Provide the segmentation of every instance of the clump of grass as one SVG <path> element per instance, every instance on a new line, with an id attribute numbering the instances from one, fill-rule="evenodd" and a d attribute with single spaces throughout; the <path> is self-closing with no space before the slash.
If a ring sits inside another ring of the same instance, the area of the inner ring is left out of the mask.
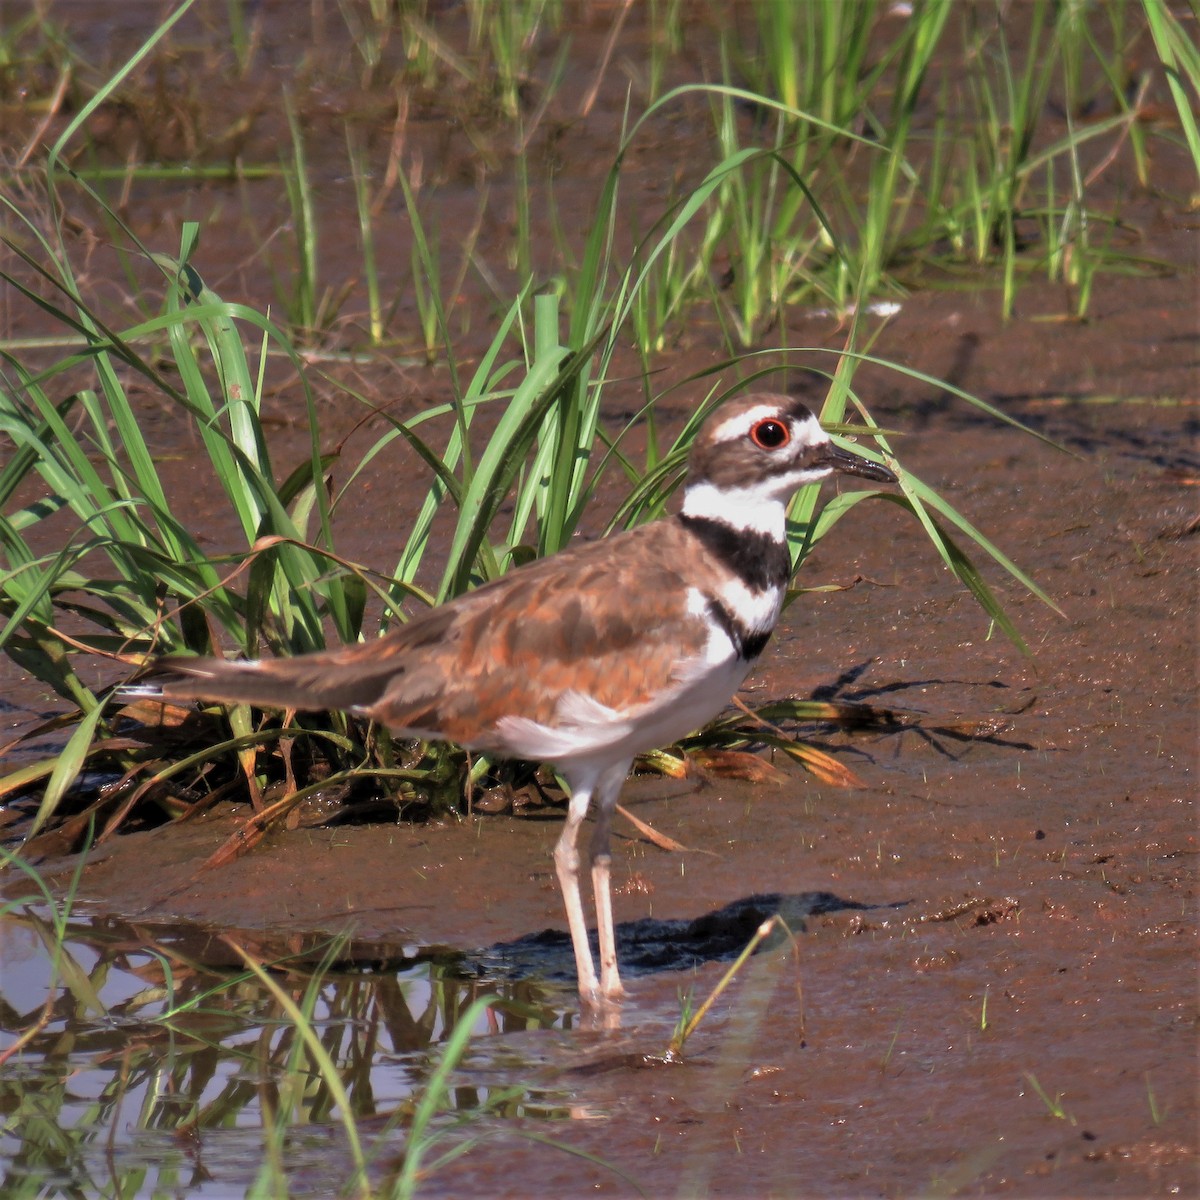
<path id="1" fill-rule="evenodd" d="M 874 3 L 755 4 L 756 32 L 747 42 L 732 25 L 723 40 L 726 86 L 712 89 L 715 154 L 727 171 L 692 242 L 696 250 L 660 262 L 637 321 L 642 344 L 664 345 L 667 326 L 701 303 L 727 323 L 730 352 L 757 345 L 766 332 L 786 327 L 787 311 L 797 305 L 828 307 L 843 316 L 875 296 L 897 296 L 930 271 L 958 273 L 960 263 L 972 265 L 971 285 L 998 277 L 1003 314 L 1012 316 L 1019 287 L 1038 271 L 1068 285 L 1074 316 L 1086 316 L 1099 274 L 1154 269 L 1121 251 L 1118 215 L 1101 210 L 1092 199 L 1095 184 L 1127 142 L 1144 183 L 1147 165 L 1140 111 L 1115 60 L 1139 34 L 1127 26 L 1124 6 L 1107 11 L 1107 31 L 1078 6 L 1054 6 L 1040 0 L 1024 9 L 1019 29 L 987 4 L 956 7 L 940 0 L 918 4 L 904 21 Z M 1196 59 L 1163 5 L 1154 3 L 1145 12 L 1178 99 L 1181 79 L 1195 77 Z M 961 83 L 952 73 L 951 34 L 974 66 Z M 1187 138 L 1196 127 L 1189 111 L 1182 119 Z M 749 90 L 733 85 L 738 73 L 752 82 Z"/>
<path id="2" fill-rule="evenodd" d="M 187 223 L 175 255 L 153 254 L 86 183 L 65 191 L 62 156 L 90 114 L 168 31 L 184 5 L 84 108 L 52 149 L 47 163 L 49 231 L 15 199 L 6 203 L 26 245 L 8 242 L 24 273 L 6 275 L 13 288 L 78 343 L 78 349 L 36 368 L 10 353 L 0 383 L 0 419 L 16 450 L 0 472 L 4 569 L 0 576 L 0 648 L 72 706 L 63 752 L 0 779 L 6 795 L 42 787 L 33 829 L 57 819 L 80 772 L 104 768 L 112 780 L 84 810 L 107 837 L 137 808 L 176 818 L 229 793 L 251 797 L 258 832 L 321 789 L 373 788 L 396 803 L 451 804 L 463 780 L 489 769 L 451 748 L 411 746 L 343 713 L 288 721 L 243 708 L 149 711 L 144 706 L 112 710 L 93 673 L 96 656 L 107 659 L 119 681 L 161 651 L 292 654 L 375 636 L 418 604 L 443 601 L 531 556 L 553 553 L 571 540 L 605 472 L 620 472 L 628 490 L 610 525 L 621 528 L 662 513 L 706 406 L 700 406 L 668 446 L 651 436 L 644 465 L 631 462 L 600 419 L 618 348 L 695 222 L 706 220 L 737 174 L 764 156 L 757 148 L 736 146 L 651 228 L 629 260 L 618 252 L 624 157 L 664 110 L 696 96 L 713 96 L 732 118 L 733 88 L 682 88 L 666 94 L 630 125 L 601 187 L 592 224 L 571 276 L 565 320 L 556 295 L 525 286 L 509 299 L 480 358 L 461 361 L 440 274 L 439 241 L 422 223 L 417 195 L 400 168 L 391 176 L 404 192 L 414 234 L 414 266 L 427 282 L 424 340 L 443 349 L 450 399 L 402 420 L 369 408 L 387 429 L 353 460 L 328 444 L 303 360 L 288 334 L 261 312 L 218 295 L 202 278 L 198 226 Z M 791 512 L 794 566 L 853 508 L 874 496 L 903 507 L 919 521 L 942 559 L 1018 645 L 1019 635 L 959 541 L 973 542 L 1024 585 L 1045 595 L 973 525 L 912 474 L 904 471 L 899 495 L 857 491 L 833 500 L 818 517 L 815 488 L 799 496 Z M 332 515 L 355 505 L 357 484 L 375 461 L 405 451 L 428 471 L 428 489 L 391 574 L 380 575 L 340 555 Z M 134 323 L 115 328 L 83 293 L 58 224 L 78 201 L 95 205 L 136 259 L 153 268 L 164 306 Z M 186 503 L 140 424 L 134 389 L 145 389 L 192 429 L 203 454 L 204 485 L 223 497 L 242 542 L 223 554 L 206 554 L 189 525 Z M 277 361 L 295 374 L 310 445 L 302 461 L 278 467 L 264 423 L 263 399 Z M 862 334 L 856 318 L 849 350 L 838 358 L 821 416 L 829 427 L 870 437 L 889 456 L 892 444 L 850 385 L 858 362 L 880 362 L 854 348 Z M 323 320 L 315 275 L 315 207 L 305 185 L 304 136 L 292 115 L 295 209 L 300 215 L 298 322 L 308 327 Z M 922 42 L 896 60 L 910 63 L 894 114 L 910 114 L 929 50 Z M 726 383 L 703 371 L 712 403 L 773 370 L 734 360 L 717 369 L 747 378 Z M 437 518 L 449 525 L 441 577 L 427 580 L 426 560 Z M 365 255 L 369 255 L 371 202 L 362 180 L 357 201 Z M 803 193 L 803 180 L 779 145 L 766 158 Z M 708 736 L 727 746 L 749 745 L 748 730 L 721 726 Z M 61 380 L 90 370 L 91 381 L 60 400 Z M 491 418 L 486 445 L 476 434 L 476 418 L 486 407 Z M 652 423 L 656 396 L 647 381 L 643 414 Z M 370 308 L 376 335 L 385 321 L 379 298 Z M 813 357 L 812 348 L 783 348 L 788 358 Z M 859 264 L 861 294 L 874 267 Z"/>
<path id="3" fill-rule="evenodd" d="M 1117 262 L 1115 220 L 1097 208 L 1090 186 L 1127 143 L 1144 183 L 1151 167 L 1136 93 L 1114 64 L 1144 14 L 1181 124 L 1180 139 L 1200 165 L 1192 96 L 1200 85 L 1200 61 L 1181 20 L 1160 0 L 1081 17 L 1078 6 L 1033 6 L 1034 42 L 1022 48 L 989 7 L 921 3 L 885 53 L 872 57 L 884 4 L 760 3 L 753 11 L 767 63 L 730 41 L 723 84 L 661 92 L 671 47 L 682 41 L 685 9 L 673 0 L 655 0 L 648 106 L 616 147 L 581 247 L 562 233 L 554 293 L 533 287 L 534 176 L 523 153 L 554 88 L 555 70 L 530 113 L 534 51 L 561 13 L 555 4 L 471 5 L 465 56 L 427 5 L 342 6 L 368 84 L 404 82 L 432 94 L 457 77 L 457 115 L 479 115 L 481 157 L 516 162 L 515 239 L 485 248 L 521 276 L 507 294 L 480 247 L 486 188 L 472 230 L 451 250 L 414 173 L 402 162 L 403 102 L 383 183 L 374 186 L 364 142 L 345 130 L 359 232 L 367 343 L 388 344 L 396 303 L 385 294 L 374 241 L 385 199 L 400 186 L 412 227 L 421 353 L 445 365 L 447 399 L 401 419 L 363 407 L 387 426 L 356 458 L 329 439 L 299 343 L 353 328 L 349 279 L 320 275 L 321 214 L 303 111 L 293 107 L 283 164 L 238 164 L 240 175 L 284 172 L 294 220 L 275 288 L 281 321 L 215 287 L 194 224 L 168 256 L 141 245 L 102 186 L 116 171 L 125 190 L 179 166 L 108 166 L 88 141 L 87 121 L 153 53 L 192 5 L 189 0 L 110 78 L 85 99 L 45 160 L 46 191 L 36 202 L 6 178 L 3 191 L 12 293 L 53 325 L 52 347 L 5 345 L 0 370 L 0 427 L 13 446 L 0 472 L 0 650 L 63 700 L 63 751 L 8 773 L 0 794 L 35 796 L 34 828 L 108 836 L 134 813 L 171 820 L 231 794 L 253 799 L 259 831 L 319 791 L 356 787 L 395 803 L 450 807 L 487 767 L 453 749 L 403 744 L 340 713 L 287 721 L 244 708 L 192 710 L 113 709 L 108 691 L 157 651 L 291 653 L 375 636 L 419 606 L 441 600 L 570 541 L 607 472 L 625 484 L 609 526 L 623 527 L 662 513 L 706 405 L 775 370 L 743 352 L 771 335 L 786 361 L 826 366 L 831 386 L 821 417 L 841 436 L 868 437 L 867 453 L 892 455 L 893 442 L 852 387 L 855 367 L 872 358 L 866 300 L 960 264 L 1000 275 L 1005 313 L 1034 270 L 1072 286 L 1076 314 L 1085 314 L 1100 274 Z M 284 1138 L 309 1098 L 344 1122 L 358 1189 L 375 1163 L 349 1112 L 354 1090 L 313 1022 L 321 972 L 274 996 L 287 1038 L 259 1049 L 283 1083 L 265 1135 L 263 1191 L 284 1178 Z M 686 381 L 708 397 L 672 440 L 661 442 L 652 371 L 642 381 L 648 451 L 636 462 L 602 419 L 622 341 L 633 334 L 648 368 L 685 319 L 698 313 L 729 328 L 730 359 Z M 796 567 L 847 513 L 867 500 L 899 505 L 922 525 L 938 555 L 1014 642 L 1021 639 L 964 545 L 1047 599 L 963 514 L 905 470 L 899 494 L 846 493 L 818 512 L 815 490 L 797 497 L 789 525 Z M 619 249 L 634 206 L 622 197 L 624 157 L 670 108 L 698 101 L 711 105 L 714 157 L 661 215 L 638 216 L 636 252 Z M 370 466 L 402 458 L 426 471 L 427 491 L 390 572 L 346 560 L 334 542 L 335 513 L 355 511 Z M 140 421 L 146 395 L 195 436 L 207 485 L 221 495 L 238 538 L 220 554 L 198 540 L 186 493 Z M 87 204 L 120 249 L 137 319 L 108 315 L 66 249 L 65 225 Z M 457 1149 L 433 1141 L 460 1040 L 418 1105 L 395 1117 L 412 1122 L 413 1148 L 392 1174 L 402 1195 Z M 2 80 L 49 65 L 44 93 L 77 79 L 66 40 L 20 22 L 0 32 Z M 497 304 L 494 335 L 477 355 L 460 354 L 452 301 L 472 269 L 487 277 Z M 298 462 L 281 462 L 266 420 L 266 396 L 282 364 L 299 401 L 310 445 Z M 846 354 L 786 344 L 789 311 L 814 302 L 854 316 Z M 686 741 L 684 750 L 772 744 L 819 770 L 789 739 L 736 716 Z M 163 1025 L 177 1039 L 200 1004 L 219 1009 L 221 992 L 187 993 L 181 965 L 164 957 L 155 985 L 171 998 Z M 956 28 L 981 67 L 963 92 L 937 74 L 943 36 Z M 77 1005 L 102 1013 L 98 979 L 65 952 L 55 971 Z M 230 6 L 234 68 L 244 79 L 254 60 L 257 30 L 236 2 Z M 175 1041 L 171 1087 L 199 1103 L 207 1078 Z M 134 1057 L 110 1104 L 162 1063 Z M 1063 93 L 1067 133 L 1046 134 L 1048 96 Z M 246 123 L 206 141 L 186 104 L 197 144 L 237 148 Z M 761 714 L 774 722 L 829 716 L 792 704 Z M 450 553 L 436 573 L 427 560 L 441 519 Z M 62 946 L 66 908 L 51 908 L 46 944 Z M 278 981 L 251 955 L 239 980 Z M 688 1010 L 674 1041 L 680 1052 L 703 1011 Z M 79 778 L 92 769 L 106 780 L 100 793 L 82 794 Z M 1112 102 L 1111 116 L 1083 121 L 1083 108 Z M 907 374 L 979 405 L 959 391 L 909 370 Z M 1069 1120 L 1061 1099 L 1042 1097 L 1053 1114 Z M 44 1029 L 33 1012 L 25 1046 Z M 37 35 L 50 57 L 27 57 Z"/>

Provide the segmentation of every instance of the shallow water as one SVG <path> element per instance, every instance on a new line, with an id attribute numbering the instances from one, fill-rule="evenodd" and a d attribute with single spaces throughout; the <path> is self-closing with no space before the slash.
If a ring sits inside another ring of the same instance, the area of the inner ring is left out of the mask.
<path id="1" fill-rule="evenodd" d="M 4 970 L 0 992 L 11 1023 L 35 1028 L 33 1036 L 5 1066 L 0 1089 L 7 1121 L 0 1139 L 6 1194 L 24 1194 L 25 1188 L 149 1195 L 202 1184 L 242 1191 L 259 1179 L 264 1151 L 262 1128 L 280 1110 L 288 1119 L 286 1173 L 296 1194 L 327 1194 L 344 1184 L 352 1164 L 326 1071 L 303 1045 L 281 997 L 243 967 L 238 949 L 268 968 L 283 993 L 302 1007 L 346 1089 L 363 1136 L 401 1138 L 444 1042 L 461 1021 L 470 1020 L 475 1035 L 453 1075 L 440 1120 L 446 1134 L 457 1117 L 566 1120 L 574 1109 L 569 1089 L 548 1075 L 546 1057 L 555 1030 L 571 1026 L 566 996 L 531 984 L 479 979 L 452 952 L 422 953 L 415 947 L 208 930 L 185 924 L 132 924 L 88 913 L 82 903 L 67 914 L 62 956 L 52 965 L 48 949 L 57 942 L 47 914 L 28 907 L 0 922 Z M 495 1001 L 485 1012 L 470 1008 L 483 995 Z M 544 1033 L 536 1042 L 522 1035 L 534 1029 Z"/>

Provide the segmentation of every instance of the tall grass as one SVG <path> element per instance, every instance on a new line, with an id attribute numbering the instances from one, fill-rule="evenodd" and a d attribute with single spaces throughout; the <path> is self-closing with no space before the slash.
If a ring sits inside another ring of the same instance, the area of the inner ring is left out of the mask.
<path id="1" fill-rule="evenodd" d="M 239 846 L 316 794 L 368 792 L 402 806 L 451 807 L 492 767 L 453 748 L 404 744 L 342 713 L 279 718 L 241 707 L 196 711 L 114 703 L 110 691 L 159 651 L 289 654 L 377 636 L 413 613 L 566 544 L 583 525 L 625 528 L 664 512 L 698 424 L 712 405 L 799 362 L 829 377 L 821 420 L 864 453 L 896 462 L 897 445 L 854 386 L 861 363 L 898 371 L 1003 421 L 1010 418 L 952 386 L 878 358 L 867 300 L 919 284 L 922 271 L 967 269 L 973 285 L 995 282 L 1004 313 L 1035 273 L 1069 284 L 1078 316 L 1121 261 L 1115 213 L 1099 206 L 1092 186 L 1126 152 L 1147 183 L 1156 145 L 1182 146 L 1200 166 L 1194 109 L 1200 69 L 1189 25 L 1162 0 L 1112 5 L 1084 20 L 1079 5 L 1032 6 L 1036 42 L 1020 45 L 990 7 L 920 3 L 883 53 L 872 51 L 887 5 L 756 4 L 749 43 L 730 25 L 717 85 L 670 86 L 672 51 L 688 34 L 688 6 L 655 0 L 645 107 L 635 107 L 601 177 L 587 229 L 560 231 L 554 287 L 537 286 L 531 131 L 546 114 L 527 99 L 563 10 L 555 3 L 469 6 L 467 40 L 456 48 L 431 5 L 338 6 L 338 18 L 357 21 L 361 80 L 373 86 L 466 84 L 467 106 L 485 99 L 516 182 L 512 240 L 497 239 L 486 186 L 467 229 L 447 229 L 434 192 L 402 156 L 404 104 L 382 173 L 361 125 L 347 119 L 344 142 L 360 256 L 338 277 L 319 252 L 328 229 L 302 96 L 295 96 L 279 161 L 239 163 L 233 177 L 280 182 L 289 223 L 258 259 L 275 275 L 271 308 L 234 295 L 192 221 L 174 246 L 144 245 L 112 192 L 226 171 L 208 164 L 113 165 L 80 157 L 93 113 L 118 100 L 192 7 L 188 0 L 93 94 L 72 93 L 73 113 L 37 170 L 0 169 L 6 304 L 41 318 L 48 336 L 0 345 L 0 653 L 58 698 L 57 750 L 4 768 L 0 798 L 27 797 L 33 832 L 57 831 L 66 844 L 113 835 L 129 818 L 176 819 L 232 795 L 257 806 Z M 135 929 L 89 960 L 70 908 L 84 860 L 60 897 L 29 869 L 39 842 L 0 855 L 31 893 L 0 908 L 45 945 L 52 966 L 46 1002 L 26 1011 L 6 1001 L 0 1095 L 32 1168 L 13 1194 L 42 1194 L 42 1179 L 78 1169 L 108 1130 L 215 1131 L 241 1122 L 261 1101 L 259 1195 L 285 1195 L 303 1125 L 335 1127 L 347 1170 L 333 1184 L 347 1193 L 407 1196 L 476 1142 L 471 1112 L 527 1113 L 526 1089 L 456 1089 L 457 1071 L 481 1022 L 555 1019 L 524 991 L 484 996 L 431 968 L 426 1005 L 400 1008 L 397 981 L 340 977 L 333 959 L 279 960 L 238 947 L 240 968 L 218 981 Z M 987 535 L 901 463 L 897 492 L 849 491 L 819 508 L 815 488 L 798 495 L 788 522 L 795 567 L 862 504 L 900 506 L 998 629 L 1024 645 L 989 581 L 997 572 L 1050 601 Z M 393 197 L 413 232 L 407 275 L 421 328 L 403 333 L 431 365 L 437 397 L 400 416 L 340 377 L 336 395 L 371 418 L 356 441 L 336 438 L 313 380 L 314 343 L 353 349 L 359 302 L 365 346 L 395 352 L 401 288 L 389 293 L 380 233 Z M 629 192 L 627 163 L 677 112 L 708 114 L 713 147 L 659 211 Z M 337 544 L 338 522 L 371 512 L 369 481 L 381 466 L 419 478 L 417 511 L 385 564 L 352 562 Z M 853 781 L 836 762 L 739 713 L 683 740 L 680 755 L 773 745 L 825 779 Z M 78 87 L 66 36 L 20 22 L 0 32 L 0 90 L 29 79 L 26 50 L 38 37 L 49 97 Z M 1142 35 L 1143 16 L 1178 117 L 1178 129 L 1149 130 L 1114 55 Z M 440 1052 L 412 1046 L 426 1081 L 400 1104 L 372 1107 L 378 1046 L 398 1028 L 446 1036 Z M 693 321 L 725 327 L 728 357 L 664 385 L 655 373 L 661 351 Z M 848 322 L 843 352 L 793 343 L 787 324 L 799 306 L 835 309 Z M 468 347 L 454 302 L 475 271 L 495 301 L 491 336 Z M 287 461 L 271 426 L 271 391 L 283 379 L 308 444 Z M 252 78 L 260 24 L 230 4 L 236 78 Z M 104 988 L 140 935 L 142 989 L 113 1008 Z M 215 551 L 195 526 L 198 487 L 219 499 L 229 542 Z M 83 215 L 104 230 L 115 255 L 82 260 L 67 231 Z M 187 473 L 161 453 L 151 409 L 196 449 Z M 836 707 L 786 702 L 759 711 L 766 722 L 836 719 Z M 961 86 L 938 72 L 951 33 L 980 68 Z M 81 1107 L 63 1063 L 107 1072 L 95 1100 Z M 691 413 L 670 427 L 655 409 L 672 388 L 698 398 Z M 147 1167 L 112 1168 L 107 1182 L 129 1194 L 146 1185 Z M 634 384 L 623 378 L 632 341 L 646 370 Z M 646 450 L 635 457 L 624 436 L 642 421 Z M 1062 96 L 1064 119 L 1048 130 L 1049 98 Z M 115 285 L 130 300 L 115 312 L 103 297 Z M 601 519 L 593 511 L 599 490 L 614 498 Z M 604 417 L 636 407 L 625 426 Z"/>
<path id="2" fill-rule="evenodd" d="M 346 305 L 347 288 L 319 278 L 319 201 L 310 181 L 305 121 L 293 106 L 286 166 L 293 232 L 284 323 L 211 287 L 198 224 L 188 223 L 170 255 L 145 247 L 98 188 L 63 168 L 69 150 L 85 139 L 89 116 L 116 95 L 192 6 L 185 2 L 71 120 L 45 160 L 43 199 L 5 187 L 10 289 L 58 331 L 59 357 L 8 347 L 0 374 L 0 426 L 14 449 L 0 469 L 0 649 L 70 705 L 64 750 L 0 779 L 0 795 L 41 789 L 35 829 L 55 818 L 84 767 L 104 767 L 117 777 L 95 804 L 102 837 L 147 802 L 173 817 L 234 786 L 275 817 L 329 781 L 379 788 L 400 802 L 451 796 L 467 765 L 453 750 L 395 746 L 385 733 L 339 713 L 279 723 L 243 708 L 191 713 L 106 708 L 107 688 L 159 651 L 293 653 L 375 636 L 422 604 L 442 601 L 571 540 L 605 477 L 619 478 L 625 493 L 608 525 L 622 527 L 661 514 L 705 406 L 798 360 L 826 369 L 832 385 L 821 416 L 836 431 L 865 433 L 889 457 L 894 448 L 852 386 L 856 365 L 873 358 L 864 300 L 902 287 L 902 271 L 934 240 L 1003 273 L 1005 308 L 1033 263 L 1074 284 L 1081 313 L 1108 258 L 1103 222 L 1089 205 L 1085 149 L 1130 127 L 1128 110 L 1047 141 L 1037 130 L 1053 80 L 1062 78 L 1070 101 L 1100 48 L 1090 28 L 1035 4 L 1030 18 L 1039 38 L 1018 61 L 1002 25 L 936 0 L 926 0 L 877 58 L 870 49 L 884 15 L 879 5 L 756 7 L 757 35 L 772 51 L 752 90 L 729 83 L 669 88 L 627 124 L 580 242 L 563 235 L 559 289 L 538 291 L 528 275 L 507 295 L 489 272 L 497 307 L 491 340 L 469 355 L 460 351 L 453 301 L 481 258 L 484 205 L 448 265 L 446 232 L 392 145 L 383 182 L 375 185 L 364 144 L 348 127 L 345 142 L 366 290 L 366 341 L 386 345 L 391 317 L 375 241 L 384 199 L 398 186 L 412 232 L 412 272 L 425 354 L 445 366 L 445 398 L 401 419 L 359 395 L 378 431 L 355 455 L 329 441 L 304 359 L 304 344 Z M 652 433 L 639 463 L 602 419 L 625 342 L 633 338 L 648 369 L 678 323 L 705 310 L 727 323 L 731 355 L 687 381 L 708 397 L 670 442 L 660 442 L 653 374 L 646 370 L 640 414 Z M 1044 600 L 1031 580 L 964 516 L 903 469 L 899 494 L 848 493 L 817 513 L 815 491 L 800 495 L 791 513 L 795 566 L 853 508 L 872 498 L 903 506 L 927 532 L 935 552 L 1015 643 L 1021 638 L 965 548 L 972 545 Z M 708 107 L 716 130 L 713 160 L 650 221 L 624 196 L 625 162 L 669 112 Z M 369 471 L 403 460 L 425 472 L 425 495 L 387 573 L 347 560 L 336 547 L 334 513 L 358 512 Z M 223 554 L 208 553 L 191 526 L 188 497 L 142 425 L 140 391 L 190 429 L 203 453 L 196 478 L 226 505 L 240 542 Z M 100 217 L 122 248 L 141 318 L 116 322 L 84 288 L 62 229 L 80 207 Z M 512 80 L 530 72 L 539 36 L 559 19 L 557 6 L 530 4 L 500 29 L 475 5 L 471 38 L 511 64 Z M 264 399 L 281 363 L 293 378 L 309 446 L 300 462 L 279 464 L 264 418 Z M 788 312 L 816 300 L 852 317 L 848 353 L 787 344 Z M 974 116 L 958 125 L 936 109 L 948 93 L 936 63 L 949 29 L 982 64 L 966 97 Z M 1196 84 L 1196 63 L 1171 12 L 1151 2 L 1145 7 L 1177 96 Z M 521 163 L 515 258 L 527 270 L 531 176 L 520 137 L 510 143 Z M 1042 224 L 1045 245 L 1022 250 L 1016 221 L 1031 215 Z M 438 52 L 420 70 L 459 70 L 446 45 L 421 35 Z M 750 71 L 755 57 L 728 44 L 728 70 Z M 679 9 L 663 5 L 664 39 L 679 38 Z M 745 354 L 772 332 L 771 365 Z M 110 663 L 104 684 L 97 684 L 96 659 Z M 441 565 L 429 565 L 436 534 Z"/>
<path id="3" fill-rule="evenodd" d="M 975 270 L 970 286 L 998 278 L 1001 311 L 1011 317 L 1019 288 L 1038 273 L 1071 286 L 1073 315 L 1085 316 L 1099 274 L 1147 268 L 1120 251 L 1114 216 L 1099 211 L 1090 196 L 1107 163 L 1129 143 L 1143 184 L 1147 165 L 1139 102 L 1131 100 L 1118 56 L 1144 31 L 1131 28 L 1125 4 L 1106 8 L 1107 28 L 1086 7 L 1033 1 L 1011 22 L 993 5 L 924 0 L 904 20 L 869 2 L 773 4 L 752 4 L 756 32 L 744 43 L 732 32 L 723 44 L 724 88 L 712 89 L 714 157 L 732 167 L 684 251 L 661 262 L 637 314 L 637 334 L 643 346 L 663 346 L 685 313 L 708 307 L 726 324 L 731 354 L 758 345 L 768 331 L 775 335 L 795 306 L 828 307 L 844 315 L 873 296 L 901 294 L 930 271 Z M 1176 101 L 1196 79 L 1195 59 L 1178 20 L 1156 2 L 1145 8 Z M 1180 116 L 1186 138 L 1196 129 L 1190 110 Z"/>

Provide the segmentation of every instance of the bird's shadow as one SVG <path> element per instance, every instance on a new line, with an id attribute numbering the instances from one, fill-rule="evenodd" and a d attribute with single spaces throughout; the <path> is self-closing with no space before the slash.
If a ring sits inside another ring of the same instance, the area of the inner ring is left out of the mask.
<path id="1" fill-rule="evenodd" d="M 616 928 L 618 956 L 623 976 L 639 976 L 658 972 L 688 970 L 707 962 L 732 960 L 743 951 L 763 922 L 777 914 L 791 933 L 803 932 L 808 917 L 849 910 L 860 911 L 901 908 L 908 901 L 876 906 L 844 899 L 831 892 L 806 892 L 793 894 L 763 893 L 747 896 L 691 920 L 646 918 L 619 923 Z M 575 966 L 571 940 L 565 931 L 548 929 L 495 945 L 471 958 L 486 974 L 511 977 L 537 976 L 555 980 L 574 980 Z M 781 928 L 763 943 L 767 948 L 788 934 Z M 595 932 L 589 931 L 593 954 L 597 953 Z"/>

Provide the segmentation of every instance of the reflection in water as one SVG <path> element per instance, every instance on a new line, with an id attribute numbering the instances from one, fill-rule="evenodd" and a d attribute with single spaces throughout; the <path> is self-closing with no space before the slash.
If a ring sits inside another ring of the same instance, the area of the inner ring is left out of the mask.
<path id="1" fill-rule="evenodd" d="M 566 934 L 545 933 L 490 948 L 469 959 L 459 952 L 306 934 L 282 935 L 84 918 L 62 906 L 26 907 L 0 916 L 0 1196 L 183 1194 L 212 1180 L 219 1194 L 336 1196 L 364 1177 L 399 1196 L 421 1179 L 485 1138 L 528 1131 L 527 1124 L 604 1117 L 628 1090 L 631 1074 L 668 1061 L 645 1050 L 666 1047 L 679 1010 L 622 1006 L 638 1025 L 631 1039 L 617 1032 L 618 1014 L 577 1027 Z M 685 972 L 698 962 L 735 959 L 766 917 L 779 912 L 794 932 L 813 914 L 868 907 L 827 893 L 750 895 L 691 921 L 645 920 L 620 924 L 617 938 L 633 975 Z M 739 1002 L 759 1020 L 767 1011 L 770 988 L 757 1001 Z M 561 967 L 561 985 L 529 980 L 528 975 L 553 975 Z M 600 1112 L 579 1100 L 579 1092 L 600 1096 Z"/>
<path id="2" fill-rule="evenodd" d="M 459 955 L 309 936 L 220 935 L 190 927 L 133 925 L 111 919 L 54 921 L 28 911 L 0 919 L 0 1162 L 0 1194 L 147 1194 L 199 1185 L 217 1173 L 224 1184 L 242 1191 L 273 1165 L 283 1171 L 294 1194 L 339 1190 L 354 1171 L 354 1136 L 376 1143 L 375 1159 L 393 1162 L 447 1042 L 466 1020 L 472 1036 L 439 1101 L 443 1125 L 496 1118 L 562 1119 L 576 1116 L 548 1058 L 554 1045 L 520 1039 L 526 1030 L 569 1030 L 574 997 L 525 981 L 491 981 L 465 977 Z M 245 966 L 238 949 L 266 969 L 266 983 Z M 287 1152 L 268 1164 L 283 1131 Z"/>

